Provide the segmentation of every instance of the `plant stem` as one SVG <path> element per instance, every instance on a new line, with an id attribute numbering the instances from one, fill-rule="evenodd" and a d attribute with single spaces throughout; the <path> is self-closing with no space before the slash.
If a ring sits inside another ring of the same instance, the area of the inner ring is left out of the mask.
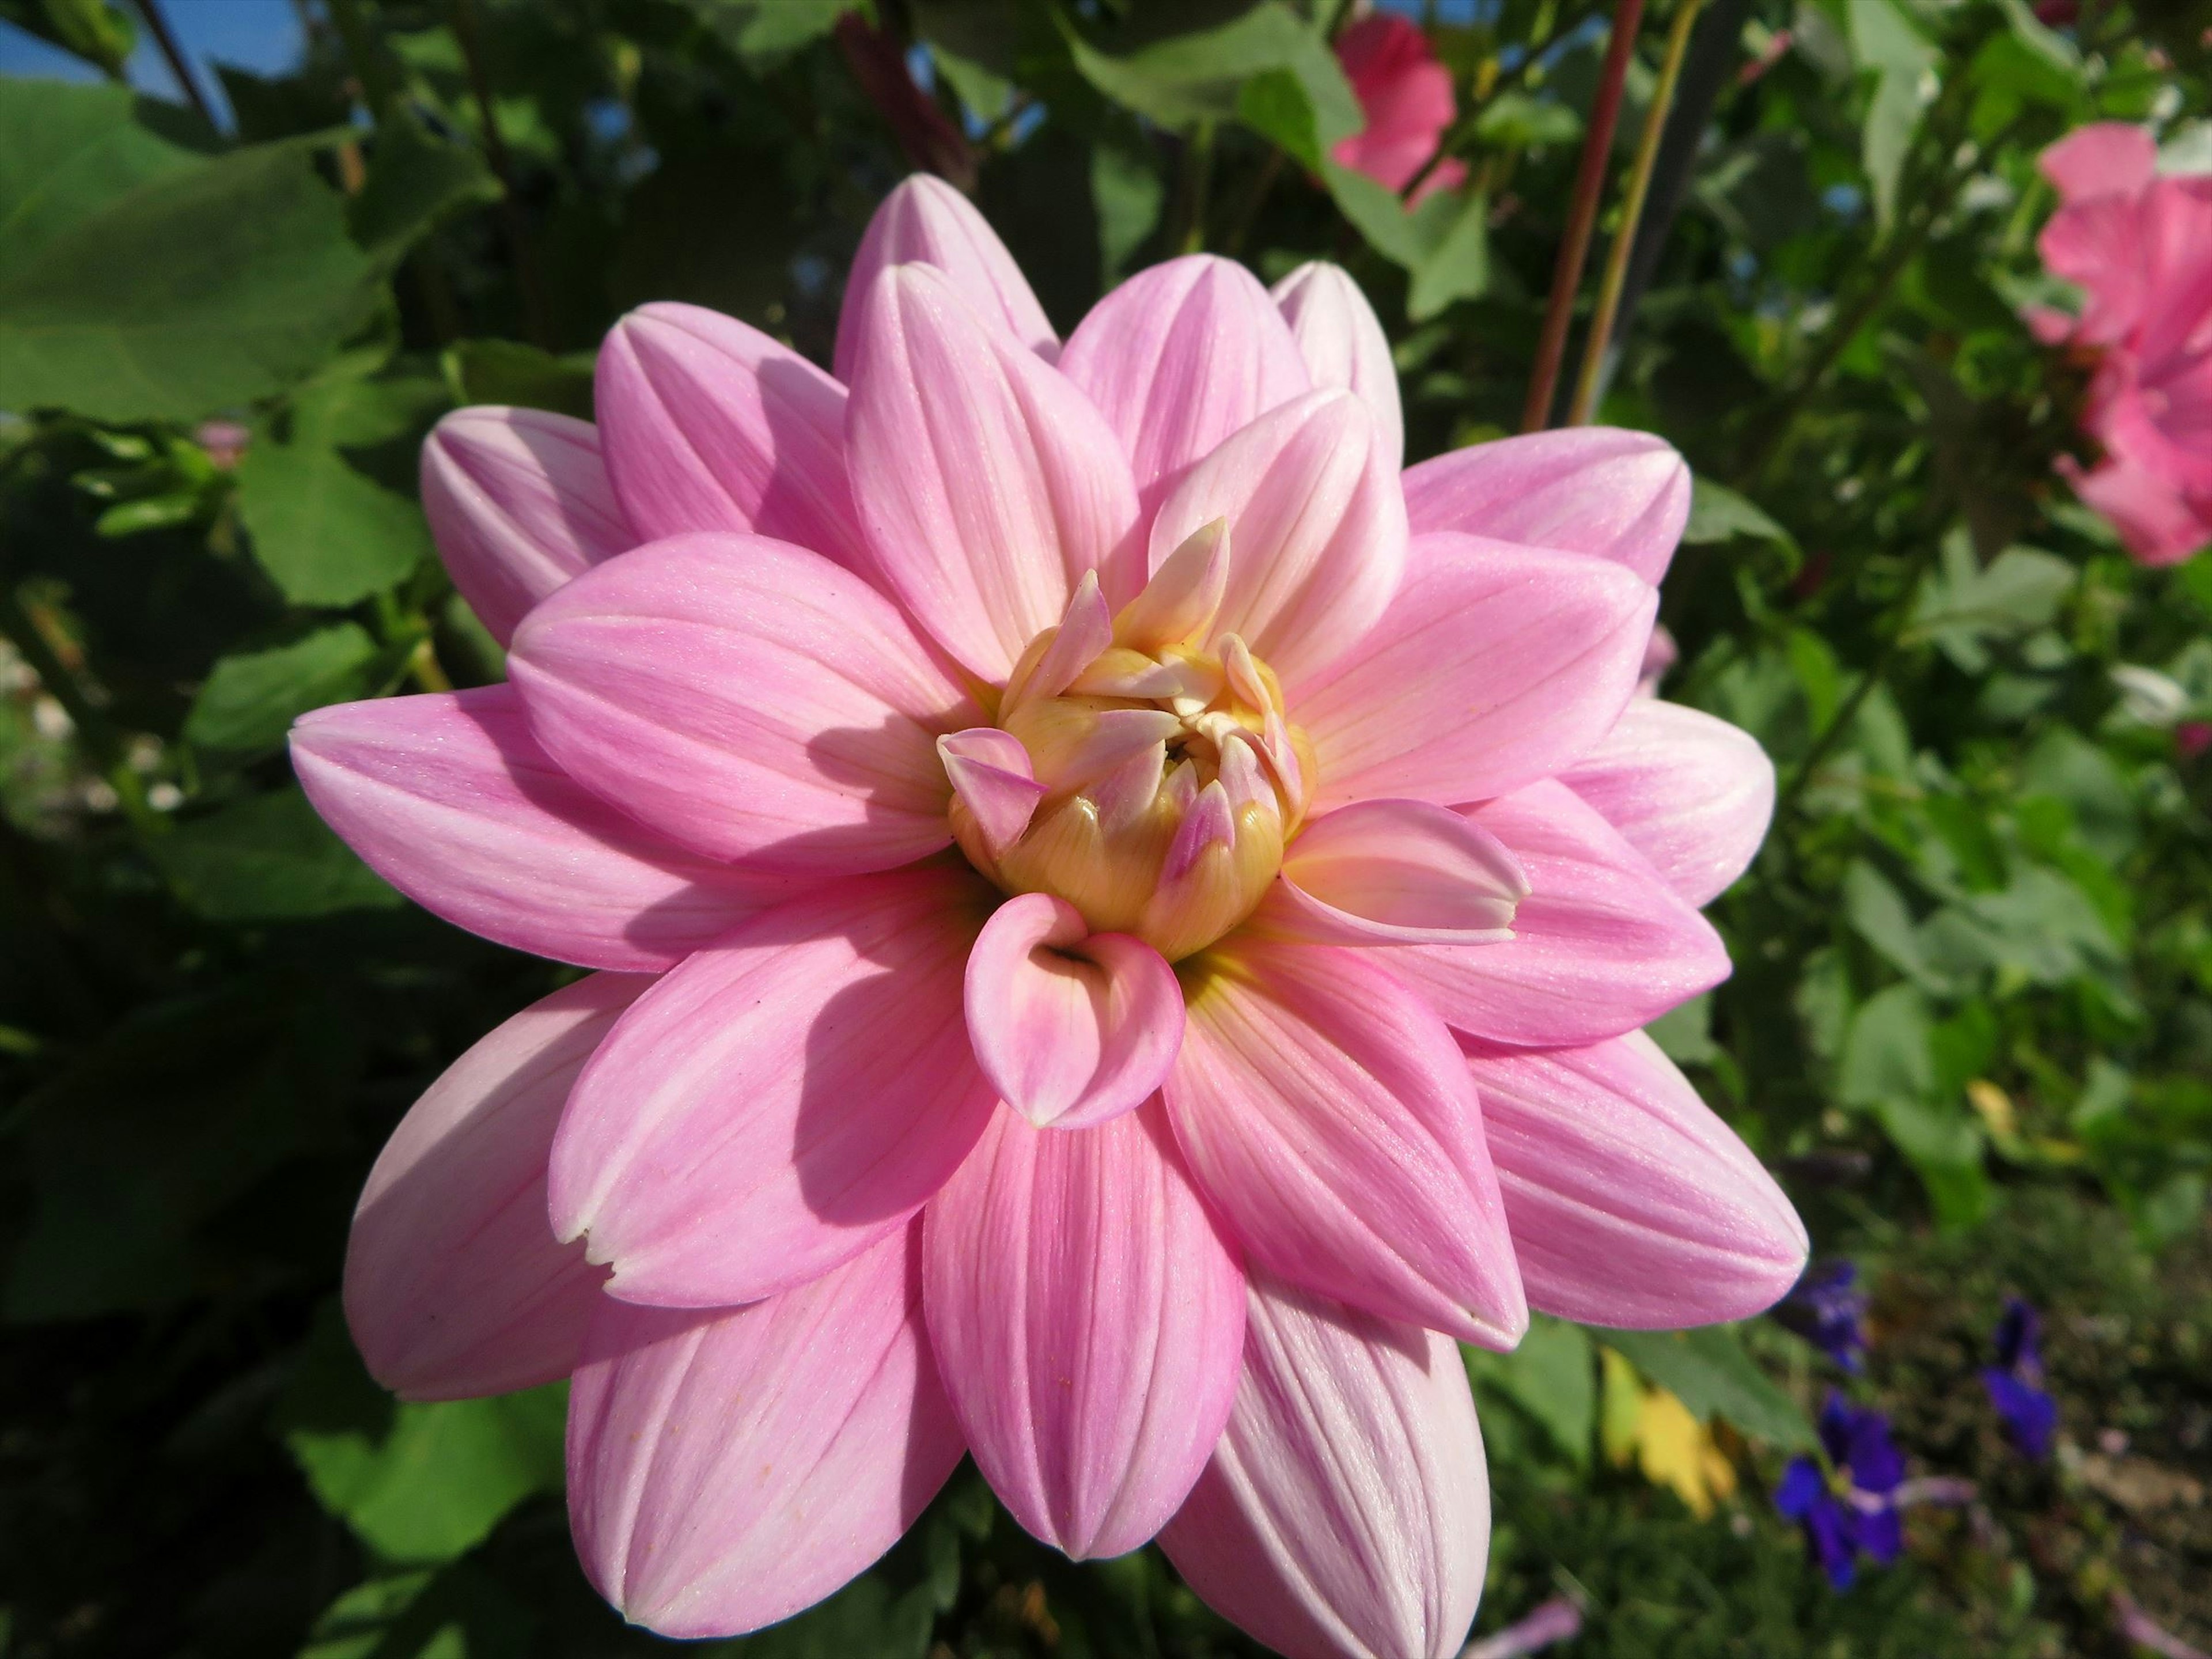
<path id="1" fill-rule="evenodd" d="M 137 0 L 137 7 L 169 68 L 190 103 L 212 129 L 222 130 L 216 116 L 162 9 L 159 0 Z"/>
<path id="2" fill-rule="evenodd" d="M 165 834 L 170 824 L 149 804 L 143 779 L 131 768 L 122 737 L 88 696 L 24 605 L 12 584 L 0 582 L 0 635 L 12 645 L 69 717 L 84 750 L 115 793 L 125 817 L 142 837 Z"/>
<path id="3" fill-rule="evenodd" d="M 387 107 L 397 96 L 398 88 L 389 77 L 381 49 L 362 10 L 359 0 L 326 0 L 329 15 L 338 33 L 371 115 L 380 123 Z"/>
<path id="4" fill-rule="evenodd" d="M 1587 424 L 1594 412 L 1602 368 L 1659 148 L 1701 0 L 1679 0 L 1668 41 L 1664 60 L 1648 110 L 1629 182 L 1624 193 L 1620 219 L 1610 247 L 1591 321 L 1586 332 L 1583 359 L 1567 419 L 1567 425 Z"/>
<path id="5" fill-rule="evenodd" d="M 1592 106 L 1565 226 L 1557 257 L 1545 318 L 1522 417 L 1522 432 L 1537 432 L 1547 425 L 1577 289 L 1587 256 L 1619 112 L 1626 69 L 1642 15 L 1643 0 L 1617 0 L 1607 52 Z"/>
<path id="6" fill-rule="evenodd" d="M 1204 252 L 1213 155 L 1214 123 L 1207 118 L 1200 122 L 1185 146 L 1184 211 L 1187 218 L 1179 251 L 1185 254 Z"/>
<path id="7" fill-rule="evenodd" d="M 500 129 L 471 0 L 450 0 L 453 33 L 459 47 L 483 129 L 485 155 L 502 188 L 501 215 L 523 306 L 525 330 L 532 343 L 544 349 L 550 349 L 545 301 L 521 206 L 516 190 L 511 157 Z"/>
<path id="8" fill-rule="evenodd" d="M 1280 149 L 1271 150 L 1233 227 L 1223 245 L 1222 252 L 1234 258 L 1240 254 L 1266 201 L 1285 166 L 1285 154 Z"/>

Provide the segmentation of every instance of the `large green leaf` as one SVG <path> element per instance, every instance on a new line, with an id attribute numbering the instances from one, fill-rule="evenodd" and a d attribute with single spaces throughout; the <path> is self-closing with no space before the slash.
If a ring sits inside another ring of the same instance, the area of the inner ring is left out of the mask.
<path id="1" fill-rule="evenodd" d="M 1579 1467 L 1589 1466 L 1597 1412 L 1595 1358 L 1587 1330 L 1571 1322 L 1535 1315 L 1521 1344 L 1509 1354 L 1466 1347 L 1462 1352 L 1469 1376 L 1480 1388 L 1496 1391 L 1539 1423 L 1560 1451 Z"/>
<path id="2" fill-rule="evenodd" d="M 1863 126 L 1862 156 L 1872 187 L 1878 218 L 1886 224 L 1893 217 L 1902 169 L 1931 91 L 1929 82 L 1939 56 L 1898 0 L 1848 0 L 1850 44 L 1860 67 L 1875 73 L 1875 88 Z"/>
<path id="3" fill-rule="evenodd" d="M 396 264 L 415 240 L 447 216 L 500 198 L 501 185 L 475 150 L 434 134 L 416 112 L 403 104 L 390 112 L 379 126 L 365 185 L 349 207 L 350 227 L 358 243 L 382 264 Z"/>
<path id="4" fill-rule="evenodd" d="M 343 623 L 313 632 L 288 644 L 266 650 L 231 654 L 218 660 L 195 699 L 182 731 L 186 740 L 206 748 L 244 753 L 267 750 L 283 744 L 292 719 L 311 709 L 367 694 L 380 651 L 371 635 L 354 623 Z"/>
<path id="5" fill-rule="evenodd" d="M 197 912 L 212 920 L 244 922 L 295 920 L 353 909 L 391 908 L 403 902 L 399 896 L 364 865 L 324 825 L 300 791 L 289 788 L 249 798 L 179 825 L 155 846 L 155 856 L 179 896 Z"/>
<path id="6" fill-rule="evenodd" d="M 1700 1418 L 1722 1417 L 1746 1433 L 1787 1448 L 1811 1448 L 1817 1441 L 1811 1425 L 1793 1400 L 1760 1371 L 1729 1326 L 1710 1326 L 1682 1332 L 1651 1332 L 1604 1329 L 1593 1332 L 1600 1341 L 1613 1348 L 1652 1381 L 1677 1395 L 1692 1413 Z"/>
<path id="7" fill-rule="evenodd" d="M 1278 79 L 1261 97 L 1266 118 L 1308 124 L 1311 142 L 1322 149 L 1360 128 L 1359 106 L 1327 44 L 1310 24 L 1277 0 L 1264 0 L 1227 23 L 1163 39 L 1123 56 L 1101 51 L 1073 37 L 1070 49 L 1079 71 L 1100 91 L 1162 126 L 1179 130 L 1204 120 L 1240 119 L 1247 82 L 1279 70 L 1304 93 L 1310 107 L 1302 115 L 1291 115 L 1281 107 L 1282 82 Z"/>

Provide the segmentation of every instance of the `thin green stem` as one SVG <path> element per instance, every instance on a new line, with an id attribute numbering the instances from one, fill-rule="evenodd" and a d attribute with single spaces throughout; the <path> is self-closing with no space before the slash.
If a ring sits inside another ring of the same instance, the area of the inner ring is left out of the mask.
<path id="1" fill-rule="evenodd" d="M 502 188 L 501 213 L 523 307 L 526 331 L 532 343 L 550 349 L 547 308 L 526 223 L 516 190 L 512 159 L 498 124 L 494 98 L 471 0 L 450 0 L 453 33 L 459 46 L 483 130 L 485 155 Z"/>
<path id="2" fill-rule="evenodd" d="M 11 583 L 0 582 L 0 635 L 8 640 L 69 717 L 84 750 L 115 793 L 125 816 L 141 836 L 158 836 L 167 832 L 169 823 L 150 805 L 143 778 L 131 768 L 122 737 L 51 644 Z"/>
<path id="3" fill-rule="evenodd" d="M 1184 158 L 1184 228 L 1178 250 L 1185 254 L 1203 252 L 1206 246 L 1206 228 L 1211 191 L 1215 131 L 1213 121 L 1200 120 L 1186 145 Z"/>

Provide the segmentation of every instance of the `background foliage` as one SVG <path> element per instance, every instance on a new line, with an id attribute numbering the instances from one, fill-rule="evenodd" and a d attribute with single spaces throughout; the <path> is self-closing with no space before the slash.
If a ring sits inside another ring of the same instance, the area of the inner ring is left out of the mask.
<path id="1" fill-rule="evenodd" d="M 1192 247 L 1239 256 L 1270 279 L 1315 255 L 1349 265 L 1393 332 L 1417 458 L 1515 427 L 1603 35 L 1586 0 L 1477 0 L 1424 15 L 1461 97 L 1446 146 L 1471 179 L 1412 210 L 1328 155 L 1360 115 L 1327 44 L 1330 0 L 886 0 L 841 24 L 836 0 L 328 0 L 289 73 L 218 69 L 235 132 L 114 85 L 0 79 L 0 1652 L 404 1658 L 641 1650 L 580 1581 L 560 1513 L 560 1395 L 396 1407 L 358 1369 L 333 1297 L 348 1215 L 369 1158 L 404 1107 L 469 1042 L 560 975 L 445 927 L 398 899 L 319 825 L 281 757 L 289 719 L 325 702 L 496 678 L 499 655 L 431 558 L 411 479 L 421 434 L 454 404 L 498 400 L 589 413 L 591 349 L 623 307 L 673 297 L 729 309 L 826 362 L 843 271 L 873 203 L 917 163 L 972 188 L 1064 330 L 1120 272 Z M 1663 613 L 1684 653 L 1667 691 L 1756 732 L 1784 780 L 1769 847 L 1717 912 L 1738 971 L 1657 1035 L 1792 1188 L 1823 1252 L 1855 1257 L 1875 1285 L 1871 1367 L 1853 1382 L 1772 1322 L 1685 1342 L 1540 1324 L 1519 1355 L 1476 1358 L 1500 1522 L 1482 1630 L 1562 1593 L 1583 1607 L 1588 1655 L 2122 1654 L 2112 1594 L 2212 1645 L 2212 1257 L 2203 1224 L 2212 1100 L 2212 561 L 2142 571 L 2054 477 L 2085 379 L 2015 319 L 2045 293 L 2032 240 L 2051 202 L 2035 153 L 2086 119 L 2149 122 L 2177 167 L 2211 167 L 2205 4 L 1945 0 L 1709 0 L 1660 157 L 1601 417 L 1662 432 L 1692 459 L 1699 489 Z M 885 1564 L 817 1612 L 727 1650 L 769 1656 L 1248 1654 L 1151 1553 L 1079 1570 L 1029 1542 L 968 1472 Z M 1832 1382 L 1891 1410 L 1916 1473 L 1972 1480 L 1973 1502 L 1913 1513 L 1906 1561 L 1837 1598 L 1765 1496 Z M 2043 1306 L 2062 1444 L 2040 1465 L 2006 1446 L 1974 1379 L 2006 1294 Z M 116 76 L 140 23 L 100 0 L 0 0 L 0 17 Z M 1631 73 L 1624 162 L 1672 15 L 1661 5 Z"/>

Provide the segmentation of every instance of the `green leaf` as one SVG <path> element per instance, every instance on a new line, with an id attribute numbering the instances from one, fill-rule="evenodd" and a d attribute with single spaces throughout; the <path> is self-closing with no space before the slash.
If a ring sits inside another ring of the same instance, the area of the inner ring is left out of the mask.
<path id="1" fill-rule="evenodd" d="M 581 352 L 556 356 L 534 346 L 506 340 L 482 339 L 458 341 L 441 356 L 441 365 L 449 392 L 457 405 L 497 404 L 545 410 L 589 421 L 593 416 L 593 353 Z"/>
<path id="2" fill-rule="evenodd" d="M 298 1651 L 297 1659 L 468 1659 L 465 1632 L 458 1621 L 447 1622 L 432 1617 L 423 1629 L 426 1595 L 439 1577 L 434 1570 L 417 1569 L 376 1576 L 342 1593 L 317 1619 L 307 1644 Z"/>
<path id="3" fill-rule="evenodd" d="M 1710 1326 L 1683 1332 L 1648 1332 L 1601 1329 L 1592 1332 L 1599 1341 L 1616 1350 L 1649 1379 L 1674 1394 L 1692 1413 L 1702 1419 L 1723 1418 L 1746 1434 L 1787 1449 L 1809 1449 L 1818 1443 L 1812 1426 L 1790 1397 L 1765 1376 L 1743 1349 L 1732 1327 Z"/>
<path id="4" fill-rule="evenodd" d="M 210 749 L 251 754 L 280 746 L 295 717 L 324 705 L 368 695 L 380 651 L 367 631 L 349 622 L 320 629 L 289 644 L 262 651 L 234 654 L 219 659 L 195 699 L 182 730 L 186 741 Z"/>
<path id="5" fill-rule="evenodd" d="M 1933 988 L 1942 988 L 1936 971 L 1930 966 L 1917 924 L 1894 884 L 1870 863 L 1857 860 L 1846 871 L 1842 890 L 1844 915 L 1855 931 L 1902 973 Z"/>
<path id="6" fill-rule="evenodd" d="M 1955 532 L 1945 538 L 1938 566 L 1923 580 L 1907 638 L 1932 641 L 1965 672 L 1979 675 L 1990 667 L 1989 643 L 2021 638 L 2050 623 L 2080 577 L 2071 562 L 2039 549 L 2008 547 L 1984 568 L 1976 562 L 1968 537 Z"/>
<path id="7" fill-rule="evenodd" d="M 1358 103 L 1326 41 L 1303 19 L 1278 0 L 1263 0 L 1228 23 L 1162 39 L 1127 55 L 1106 53 L 1071 33 L 1069 49 L 1079 73 L 1102 93 L 1160 125 L 1178 131 L 1203 120 L 1244 119 L 1243 94 L 1248 81 L 1275 72 L 1268 89 L 1256 94 L 1255 108 L 1266 117 L 1310 134 L 1316 157 L 1363 125 Z M 1309 109 L 1296 116 L 1286 112 L 1285 79 L 1303 94 Z"/>
<path id="8" fill-rule="evenodd" d="M 246 798 L 206 816 L 185 821 L 154 843 L 150 850 L 185 904 L 210 920 L 238 922 L 296 920 L 354 909 L 393 908 L 404 902 L 327 829 L 296 787 Z"/>
<path id="9" fill-rule="evenodd" d="M 1690 514 L 1680 539 L 1686 544 L 1716 544 L 1727 542 L 1739 536 L 1794 545 L 1790 533 L 1753 502 L 1736 492 L 1701 477 L 1693 479 Z"/>
<path id="10" fill-rule="evenodd" d="M 1875 70 L 1878 81 L 1863 126 L 1862 158 L 1871 185 L 1879 222 L 1886 225 L 1893 216 L 1901 172 L 1931 91 L 1929 82 L 1939 55 L 1896 0 L 1849 0 L 1848 14 L 1851 46 L 1860 68 Z"/>
<path id="11" fill-rule="evenodd" d="M 1583 1468 L 1590 1462 L 1597 1411 L 1596 1370 L 1589 1334 L 1578 1324 L 1534 1315 L 1521 1345 L 1508 1354 L 1468 1347 L 1462 1349 L 1468 1370 L 1479 1387 L 1496 1391 L 1536 1420 L 1562 1454 Z"/>
<path id="12" fill-rule="evenodd" d="M 1297 75 L 1285 67 L 1262 70 L 1243 82 L 1237 96 L 1237 114 L 1243 123 L 1283 149 L 1301 165 L 1312 171 L 1320 168 L 1326 154 L 1319 135 L 1313 103 Z"/>
<path id="13" fill-rule="evenodd" d="M 1573 143 L 1580 137 L 1584 125 L 1581 116 L 1574 108 L 1554 99 L 1540 98 L 1518 90 L 1510 90 L 1494 96 L 1483 108 L 1475 123 L 1475 135 L 1484 143 L 1498 148 L 1518 150 Z"/>
<path id="14" fill-rule="evenodd" d="M 1487 290 L 1491 280 L 1488 240 L 1489 201 L 1484 194 L 1470 190 L 1459 196 L 1431 198 L 1456 202 L 1457 210 L 1433 246 L 1413 269 L 1407 301 L 1408 319 L 1419 324 L 1437 315 L 1458 300 L 1479 296 Z"/>
<path id="15" fill-rule="evenodd" d="M 1723 1052 L 1711 1034 L 1711 997 L 1709 992 L 1692 998 L 1648 1024 L 1646 1032 L 1667 1056 L 1680 1065 L 1708 1065 Z"/>
<path id="16" fill-rule="evenodd" d="M 502 192 L 499 181 L 474 149 L 434 135 L 410 106 L 397 106 L 379 125 L 365 184 L 348 209 L 355 240 L 384 268 L 394 266 L 412 245 L 441 221 L 471 207 L 497 200 Z"/>
<path id="17" fill-rule="evenodd" d="M 0 9 L 0 21 L 7 21 L 60 46 L 94 64 L 112 76 L 120 76 L 137 42 L 137 28 L 129 15 L 101 0 L 14 0 Z"/>
<path id="18" fill-rule="evenodd" d="M 772 68 L 780 61 L 828 33 L 843 12 L 853 8 L 852 0 L 687 0 L 688 7 L 755 71 Z"/>
<path id="19" fill-rule="evenodd" d="M 1844 1105 L 1873 1109 L 1893 1100 L 1917 1101 L 1926 1098 L 1935 1090 L 1936 1073 L 1929 1047 L 1931 1022 L 1923 994 L 1911 984 L 1895 984 L 1869 998 L 1852 1017 L 1844 1043 L 1838 1079 L 1838 1097 Z"/>
<path id="20" fill-rule="evenodd" d="M 1165 186 L 1150 156 L 1135 144 L 1103 137 L 1091 149 L 1090 167 L 1091 194 L 1097 222 L 1102 284 L 1113 283 L 1157 227 L 1165 200 Z"/>

